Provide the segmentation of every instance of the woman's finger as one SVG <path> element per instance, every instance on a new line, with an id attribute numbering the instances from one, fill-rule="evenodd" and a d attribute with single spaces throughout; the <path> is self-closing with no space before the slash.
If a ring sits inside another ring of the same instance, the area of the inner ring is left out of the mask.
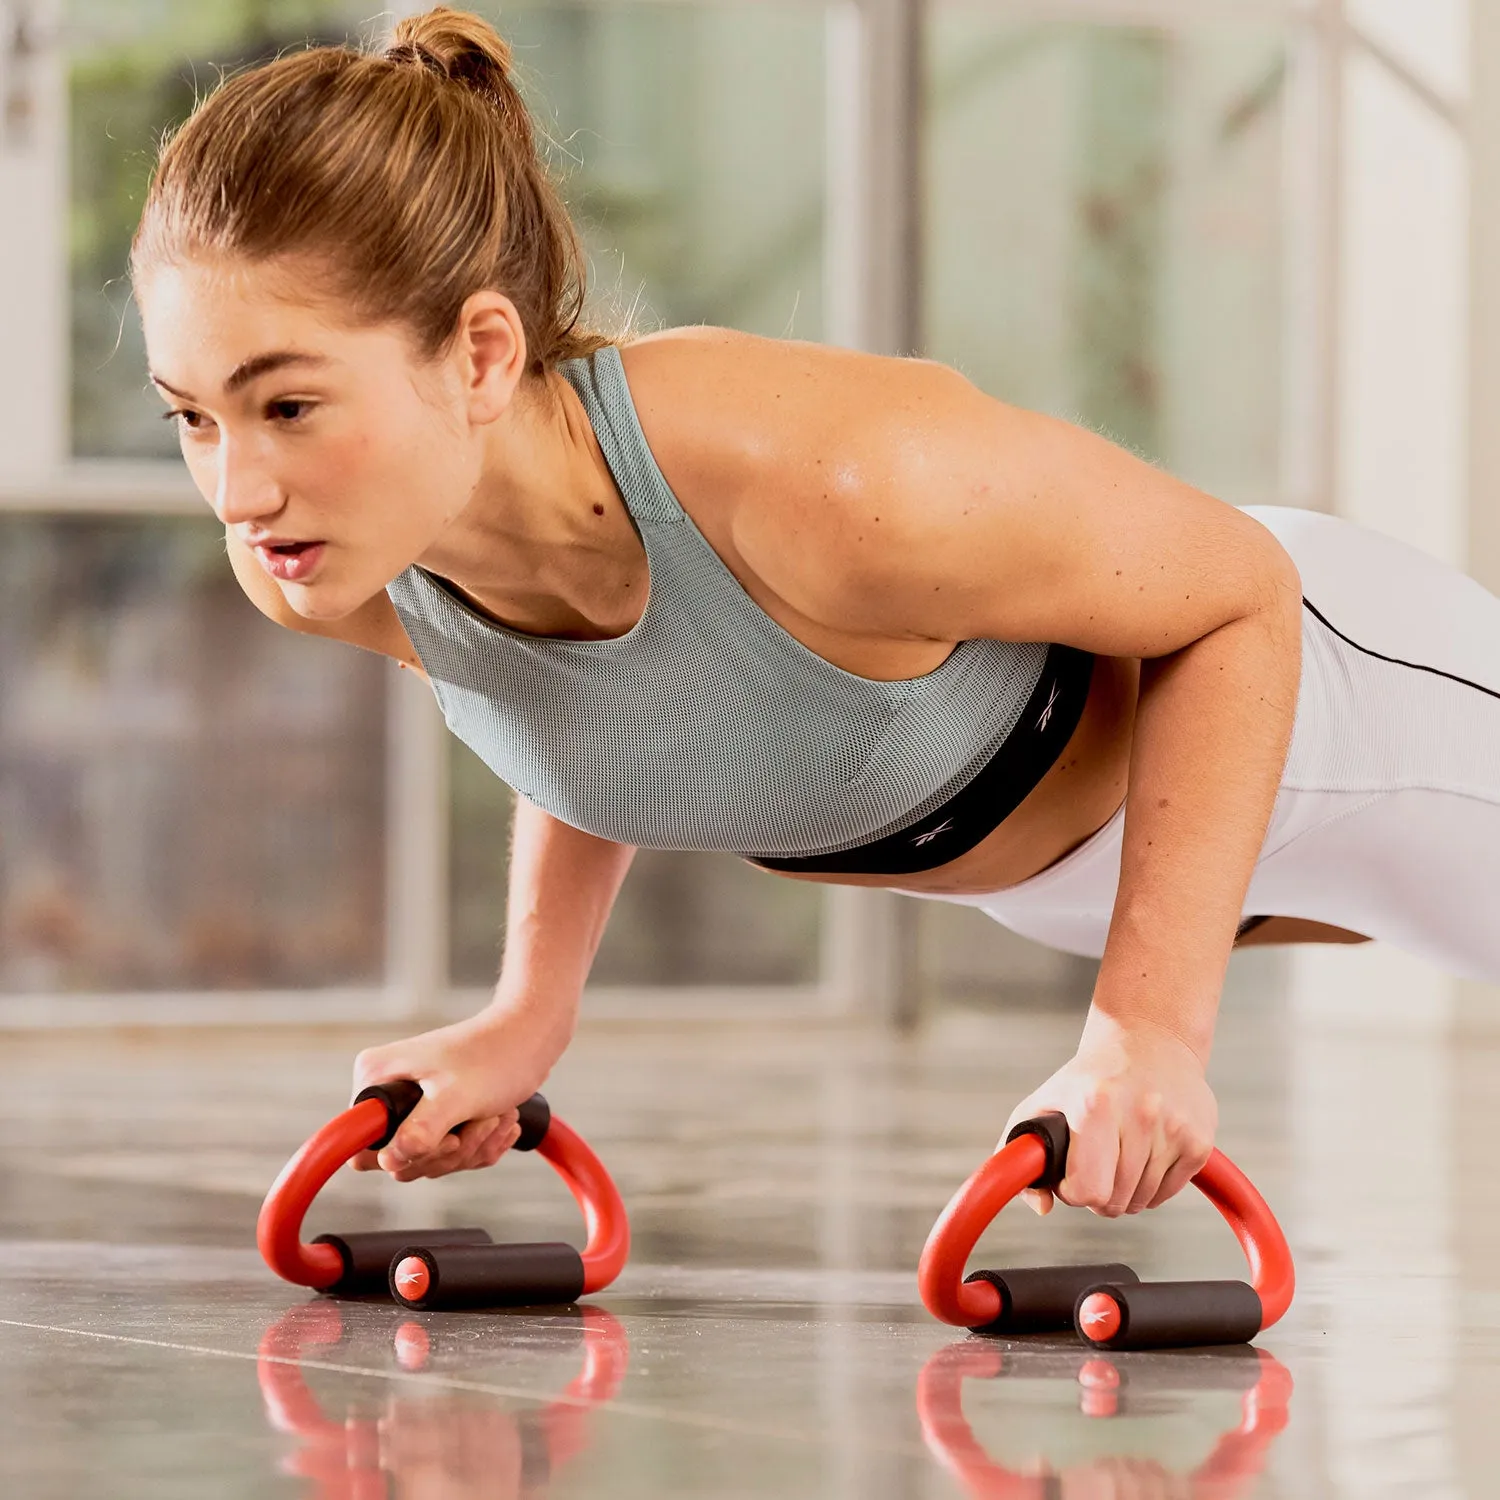
<path id="1" fill-rule="evenodd" d="M 475 1170 L 494 1165 L 519 1136 L 520 1128 L 512 1112 L 504 1116 L 468 1124 L 457 1138 L 460 1149 L 434 1166 L 430 1176 L 447 1175 L 458 1171 Z"/>
<path id="2" fill-rule="evenodd" d="M 476 1166 L 482 1153 L 503 1128 L 502 1120 L 492 1117 L 484 1120 L 467 1123 L 456 1138 L 460 1144 L 459 1150 L 451 1162 L 445 1163 L 446 1170 L 450 1172 L 469 1170 Z"/>
<path id="3" fill-rule="evenodd" d="M 422 1157 L 387 1169 L 396 1181 L 405 1182 L 446 1175 L 459 1157 L 461 1148 L 456 1137 L 446 1137 L 435 1148 Z"/>
<path id="4" fill-rule="evenodd" d="M 1126 1212 L 1144 1175 L 1150 1168 L 1154 1144 L 1153 1132 L 1137 1129 L 1122 1130 L 1114 1180 L 1106 1204 L 1094 1210 L 1105 1217 L 1117 1217 Z"/>
<path id="5" fill-rule="evenodd" d="M 1166 1176 L 1178 1159 L 1174 1151 L 1166 1145 L 1158 1143 L 1140 1175 L 1124 1211 L 1127 1214 L 1136 1214 L 1153 1204 L 1162 1186 Z"/>
<path id="6" fill-rule="evenodd" d="M 508 1126 L 501 1125 L 494 1131 L 477 1153 L 472 1165 L 476 1169 L 491 1167 L 497 1164 L 501 1157 L 511 1149 L 520 1133 L 519 1124 Z"/>
<path id="7" fill-rule="evenodd" d="M 443 1136 L 434 1147 L 419 1158 L 389 1161 L 383 1152 L 378 1163 L 397 1181 L 404 1182 L 444 1176 L 455 1172 L 493 1164 L 519 1139 L 520 1129 L 517 1111 L 508 1109 L 504 1114 L 466 1121 L 460 1128 Z"/>
<path id="8" fill-rule="evenodd" d="M 1103 1105 L 1088 1107 L 1077 1120 L 1069 1115 L 1070 1139 L 1065 1175 L 1055 1195 L 1068 1205 L 1101 1209 L 1107 1206 L 1113 1191 L 1120 1151 L 1120 1130 L 1112 1110 Z"/>
<path id="9" fill-rule="evenodd" d="M 1202 1168 L 1207 1159 L 1206 1152 L 1203 1156 L 1179 1157 L 1166 1172 L 1160 1185 L 1146 1206 L 1150 1208 L 1155 1208 L 1168 1201 L 1183 1189 Z"/>

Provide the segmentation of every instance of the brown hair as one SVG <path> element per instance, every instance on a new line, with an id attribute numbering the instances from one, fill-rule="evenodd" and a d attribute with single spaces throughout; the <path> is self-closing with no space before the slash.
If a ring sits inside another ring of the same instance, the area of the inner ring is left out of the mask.
<path id="1" fill-rule="evenodd" d="M 370 322 L 399 321 L 411 327 L 423 358 L 446 347 L 466 298 L 483 289 L 500 290 L 514 302 L 524 327 L 531 373 L 609 345 L 611 338 L 579 326 L 586 292 L 586 265 L 577 233 L 539 155 L 532 120 L 510 74 L 511 50 L 488 22 L 441 5 L 397 24 L 383 52 L 371 54 L 344 47 L 310 48 L 231 77 L 200 103 L 185 124 L 163 144 L 131 250 L 131 271 L 137 281 L 154 266 L 201 254 L 267 259 L 310 254 L 327 265 L 332 290 Z"/>

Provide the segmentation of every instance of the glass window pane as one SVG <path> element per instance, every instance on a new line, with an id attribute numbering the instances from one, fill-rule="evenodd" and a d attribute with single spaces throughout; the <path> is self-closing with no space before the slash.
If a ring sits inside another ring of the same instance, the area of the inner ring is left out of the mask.
<path id="1" fill-rule="evenodd" d="M 518 79 L 552 143 L 552 155 L 590 251 L 595 302 L 613 311 L 634 309 L 639 327 L 711 321 L 769 334 L 817 338 L 821 329 L 823 180 L 823 17 L 816 7 L 532 4 L 473 7 L 495 20 L 516 50 Z M 69 0 L 73 450 L 80 457 L 168 457 L 176 451 L 144 379 L 144 347 L 124 277 L 128 250 L 157 141 L 219 73 L 307 43 L 358 40 L 377 27 L 369 6 L 343 0 Z"/>
<path id="2" fill-rule="evenodd" d="M 306 987 L 381 982 L 383 961 L 385 668 L 377 659 L 341 645 L 298 636 L 266 621 L 243 597 L 225 560 L 221 527 L 199 519 L 65 520 L 10 516 L 0 521 L 0 867 L 0 988 L 9 993 Z"/>
<path id="3" fill-rule="evenodd" d="M 1097 962 L 1049 948 L 1012 932 L 974 907 L 931 901 L 918 902 L 915 986 L 925 1003 L 982 1006 L 998 1004 L 1052 1004 L 1086 1010 L 1098 969 Z"/>
<path id="4" fill-rule="evenodd" d="M 638 310 L 638 327 L 709 322 L 772 336 L 819 339 L 822 326 L 824 15 L 818 6 L 534 3 L 499 10 L 497 23 L 515 49 L 520 82 L 538 121 L 548 130 L 568 199 L 589 249 L 595 302 Z"/>
<path id="5" fill-rule="evenodd" d="M 1282 124 L 1287 39 L 1274 26 L 1247 22 L 1173 30 L 1005 21 L 976 6 L 942 9 L 930 22 L 926 163 L 929 194 L 923 307 L 928 350 L 1000 397 L 1103 430 L 1202 487 L 1238 503 L 1276 499 L 1280 485 L 1283 237 Z"/>
<path id="6" fill-rule="evenodd" d="M 66 0 L 69 77 L 72 452 L 78 457 L 139 458 L 176 456 L 172 431 L 160 420 L 161 402 L 146 386 L 144 345 L 126 279 L 128 251 L 159 138 L 188 115 L 196 95 L 211 86 L 221 69 L 231 70 L 309 41 L 342 42 L 368 28 L 369 7 L 352 0 L 75 0 Z"/>
<path id="7" fill-rule="evenodd" d="M 730 856 L 640 850 L 624 885 L 592 969 L 591 984 L 632 986 L 749 985 L 811 984 L 817 979 L 820 900 L 816 888 L 759 871 Z M 505 876 L 512 795 L 469 749 L 455 741 L 452 748 L 451 909 L 450 969 L 455 986 L 488 986 L 496 980 L 504 934 Z"/>
<path id="8" fill-rule="evenodd" d="M 823 215 L 823 13 L 816 7 L 522 4 L 500 12 L 500 26 L 516 48 L 522 84 L 567 169 L 566 192 L 591 254 L 595 306 L 605 318 L 638 302 L 638 328 L 710 321 L 775 336 L 820 337 Z M 731 857 L 641 851 L 626 883 L 594 967 L 594 982 L 607 984 L 810 983 L 817 975 L 820 895 L 816 887 L 757 872 Z M 456 983 L 489 985 L 495 978 L 502 930 L 508 793 L 464 747 L 453 745 L 451 970 Z"/>

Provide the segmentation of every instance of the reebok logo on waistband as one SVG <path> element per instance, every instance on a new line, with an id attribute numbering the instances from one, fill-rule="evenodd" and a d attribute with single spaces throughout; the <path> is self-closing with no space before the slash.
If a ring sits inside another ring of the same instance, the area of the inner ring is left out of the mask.
<path id="1" fill-rule="evenodd" d="M 911 843 L 916 846 L 921 846 L 927 844 L 939 835 L 952 829 L 955 825 L 955 820 L 950 818 L 936 828 L 921 834 L 912 839 Z"/>
<path id="2" fill-rule="evenodd" d="M 1060 692 L 1058 684 L 1055 680 L 1051 687 L 1049 697 L 1044 709 L 1035 726 L 1037 731 L 1044 731 L 1050 721 L 1053 709 Z"/>

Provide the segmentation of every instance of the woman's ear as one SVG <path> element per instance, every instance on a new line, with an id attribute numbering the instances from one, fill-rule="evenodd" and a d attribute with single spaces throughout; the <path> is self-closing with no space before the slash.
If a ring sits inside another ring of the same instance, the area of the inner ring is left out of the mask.
<path id="1" fill-rule="evenodd" d="M 513 301 L 497 292 L 485 291 L 470 296 L 461 311 L 452 353 L 459 359 L 459 369 L 471 421 L 482 425 L 498 419 L 508 408 L 525 373 L 527 362 L 525 330 Z"/>

